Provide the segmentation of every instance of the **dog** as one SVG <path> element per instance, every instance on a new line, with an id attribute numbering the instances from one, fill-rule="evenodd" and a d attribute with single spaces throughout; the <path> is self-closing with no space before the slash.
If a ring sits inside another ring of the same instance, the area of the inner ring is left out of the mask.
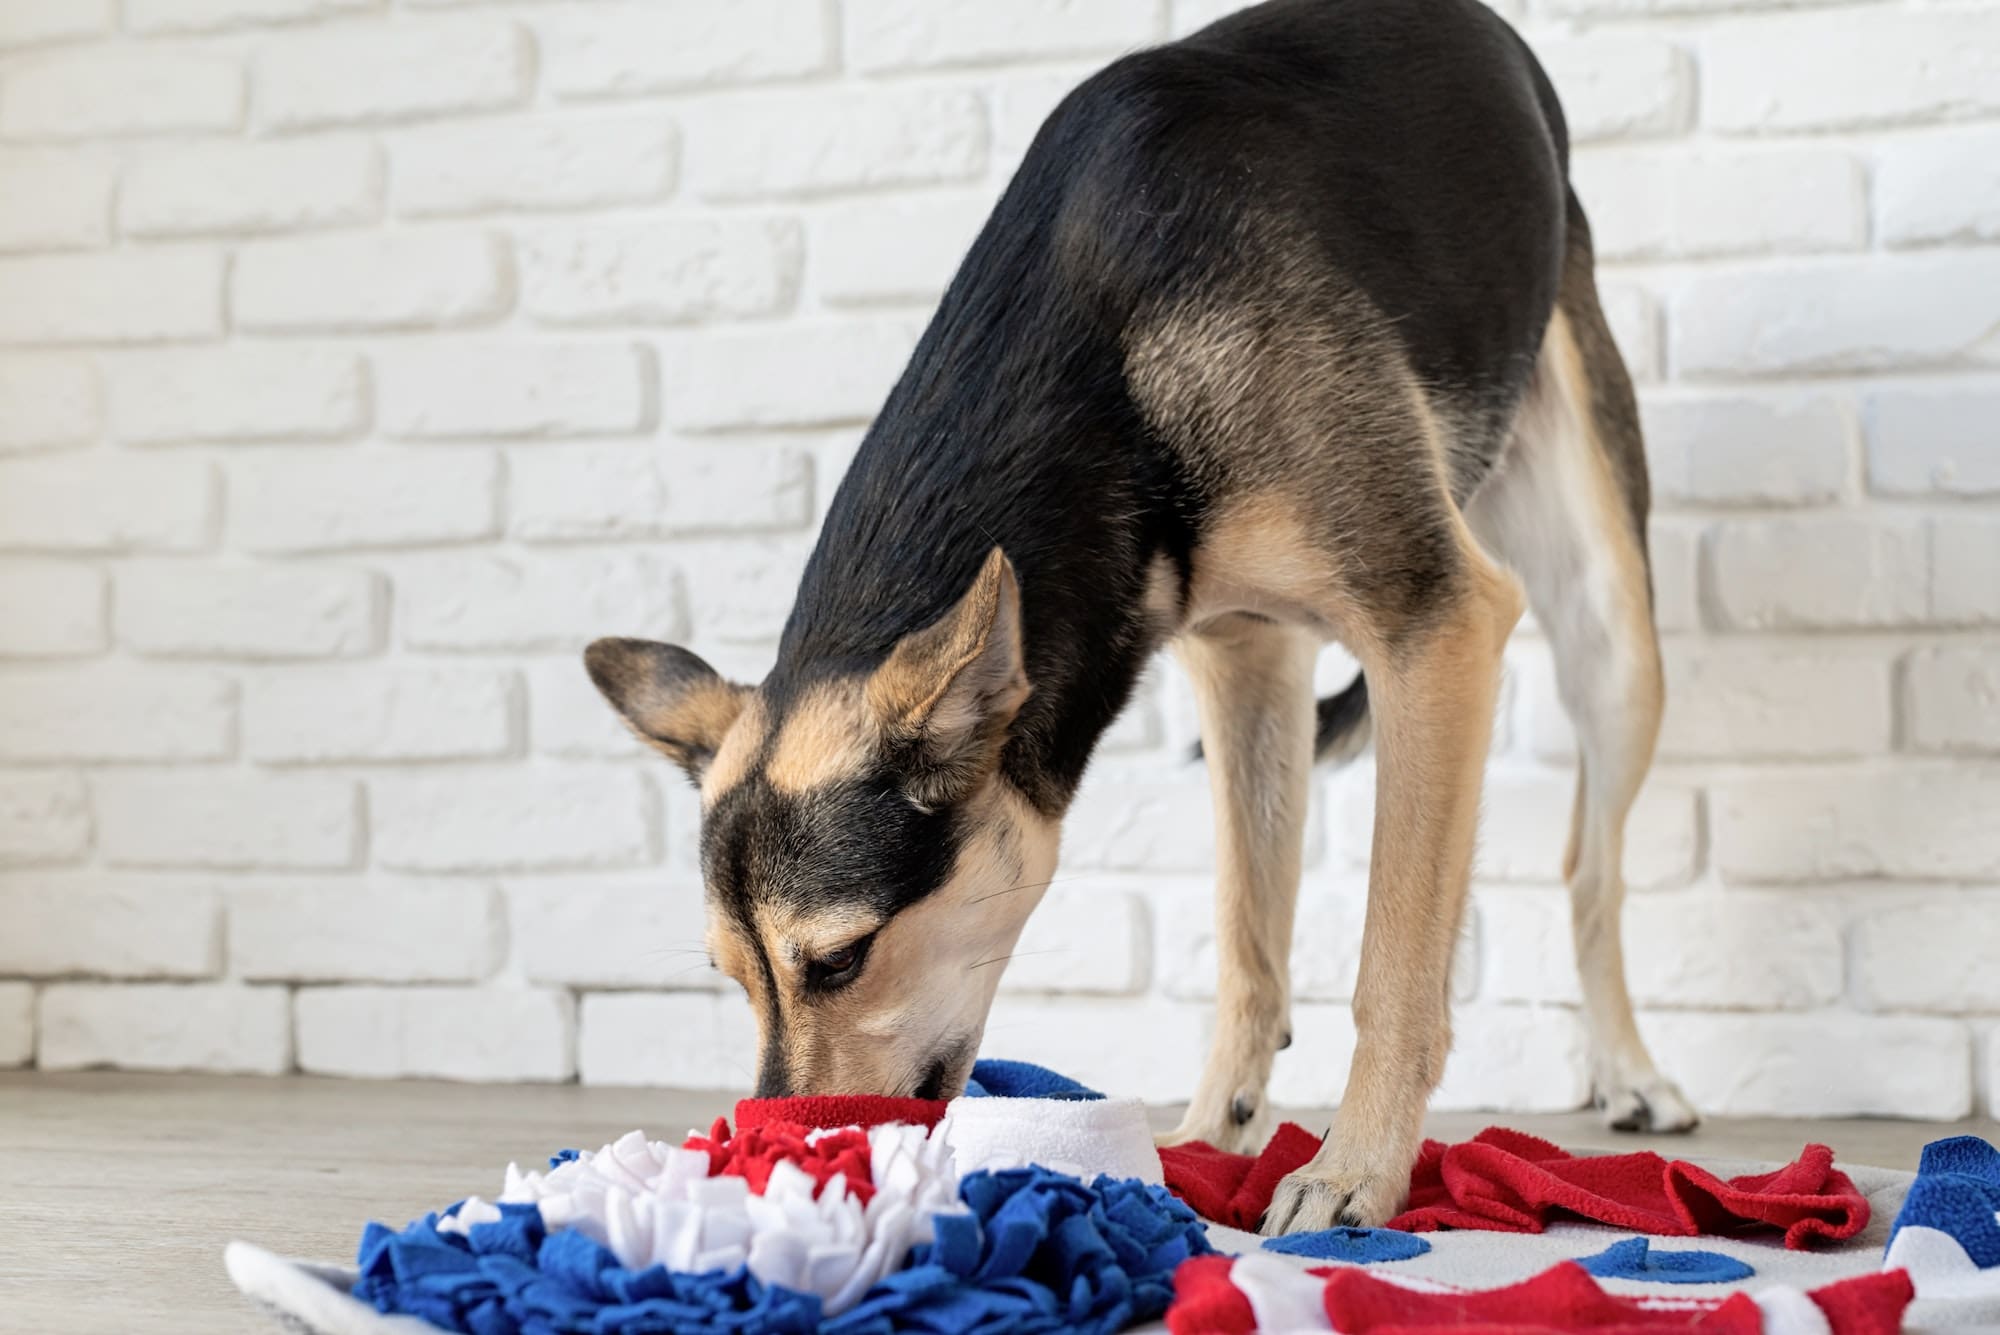
<path id="1" fill-rule="evenodd" d="M 949 1098 L 965 1085 L 1005 960 L 1056 867 L 1061 821 L 1094 750 L 1156 649 L 1172 646 L 1194 684 L 1217 821 L 1218 1018 L 1197 1093 L 1172 1139 L 1249 1150 L 1262 1141 L 1271 1061 L 1288 1043 L 1288 962 L 1312 764 L 1376 746 L 1377 802 L 1349 1081 L 1318 1155 L 1283 1182 L 1263 1223 L 1267 1233 L 1382 1223 L 1402 1207 L 1426 1104 L 1449 1053 L 1450 965 L 1464 907 L 1504 643 L 1528 603 L 1548 636 L 1581 758 L 1566 866 L 1598 1104 L 1613 1127 L 1680 1131 L 1697 1115 L 1650 1058 L 1633 1022 L 1619 940 L 1623 825 L 1654 751 L 1663 694 L 1647 553 L 1648 484 L 1633 393 L 1596 297 L 1589 226 L 1567 179 L 1567 133 L 1555 92 L 1523 41 L 1477 0 L 1272 0 L 1095 73 L 1055 108 L 968 254 L 833 498 L 768 677 L 755 688 L 727 681 L 687 649 L 632 639 L 600 639 L 585 652 L 588 674 L 630 725 L 699 784 L 709 955 L 748 994 L 758 1020 L 760 1095 L 848 1091 Z M 1326 641 L 1343 643 L 1363 667 L 1353 686 L 1315 703 L 1314 657 Z"/>

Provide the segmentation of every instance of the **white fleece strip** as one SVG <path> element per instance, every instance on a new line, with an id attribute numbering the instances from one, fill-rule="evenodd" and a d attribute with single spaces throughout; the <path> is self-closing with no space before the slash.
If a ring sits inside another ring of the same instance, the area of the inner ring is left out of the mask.
<path id="1" fill-rule="evenodd" d="M 1334 1328 L 1325 1311 L 1324 1296 L 1327 1280 L 1309 1274 L 1267 1253 L 1253 1252 L 1236 1259 L 1229 1272 L 1230 1281 L 1244 1294 L 1252 1309 L 1255 1330 L 1262 1335 L 1298 1335 L 1305 1332 L 1331 1332 Z"/>
<path id="2" fill-rule="evenodd" d="M 1164 1174 L 1143 1103 L 1136 1099 L 1067 1100 L 1034 1098 L 962 1097 L 951 1101 L 940 1127 L 953 1148 L 960 1173 L 1000 1171 L 1034 1164 L 1089 1181 L 1099 1174 L 1161 1185 Z"/>

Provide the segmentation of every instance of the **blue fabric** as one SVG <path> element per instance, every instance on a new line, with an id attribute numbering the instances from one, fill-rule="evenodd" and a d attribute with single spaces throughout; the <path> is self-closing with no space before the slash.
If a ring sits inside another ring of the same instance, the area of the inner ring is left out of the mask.
<path id="1" fill-rule="evenodd" d="M 1601 1279 L 1619 1279 L 1681 1284 L 1732 1282 L 1752 1277 L 1754 1268 L 1739 1259 L 1720 1253 L 1697 1250 L 1653 1250 L 1646 1237 L 1634 1237 L 1614 1244 L 1598 1254 L 1579 1259 L 1578 1263 L 1590 1274 Z"/>
<path id="2" fill-rule="evenodd" d="M 1105 1096 L 1072 1079 L 1031 1063 L 1000 1059 L 983 1059 L 976 1062 L 964 1091 L 968 1097 L 1011 1097 L 1071 1100 L 1098 1100 Z"/>
<path id="3" fill-rule="evenodd" d="M 1923 1149 L 1918 1173 L 1891 1228 L 1890 1241 L 1906 1226 L 1928 1227 L 1946 1233 L 1958 1241 L 1974 1264 L 1983 1269 L 2000 1266 L 2000 1177 L 2000 1150 L 1977 1136 L 1957 1136 L 1934 1141 Z"/>
<path id="4" fill-rule="evenodd" d="M 573 1161 L 580 1157 L 580 1152 L 572 1148 L 560 1149 L 553 1155 L 549 1157 L 548 1162 L 550 1169 L 554 1169 L 565 1163 Z"/>
<path id="5" fill-rule="evenodd" d="M 621 1268 L 609 1251 L 573 1229 L 546 1230 L 535 1205 L 502 1204 L 500 1220 L 473 1226 L 466 1236 L 438 1231 L 439 1214 L 428 1215 L 399 1232 L 371 1222 L 362 1237 L 355 1295 L 383 1312 L 408 1314 L 467 1335 L 892 1335 L 907 1331 L 929 1335 L 1043 1335 L 1057 1331 L 1104 1335 L 1163 1314 L 1172 1298 L 1172 1273 L 1185 1258 L 1212 1253 L 1202 1222 L 1166 1188 L 1102 1176 L 1089 1183 L 1039 1167 L 968 1175 L 959 1192 L 971 1213 L 937 1216 L 935 1243 L 913 1249 L 906 1266 L 878 1283 L 849 1311 L 823 1322 L 818 1298 L 759 1282 L 745 1270 L 693 1274 Z"/>
<path id="6" fill-rule="evenodd" d="M 1428 1253 L 1432 1248 L 1427 1240 L 1401 1230 L 1348 1227 L 1336 1227 L 1266 1239 L 1262 1244 L 1262 1249 L 1284 1254 L 1363 1265 L 1404 1260 Z"/>

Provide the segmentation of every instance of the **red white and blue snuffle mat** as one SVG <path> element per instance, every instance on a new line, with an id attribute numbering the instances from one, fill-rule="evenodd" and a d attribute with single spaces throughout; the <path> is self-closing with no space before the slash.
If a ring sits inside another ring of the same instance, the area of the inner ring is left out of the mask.
<path id="1" fill-rule="evenodd" d="M 669 1143 L 634 1132 L 594 1151 L 563 1150 L 534 1170 L 509 1164 L 488 1189 L 399 1228 L 367 1223 L 352 1268 L 298 1262 L 237 1241 L 225 1257 L 233 1281 L 288 1328 L 320 1335 L 828 1335 L 1168 1331 L 1174 1335 L 1564 1332 L 1843 1335 L 2000 1327 L 2000 1151 L 1973 1137 L 1937 1141 L 1926 1149 L 1919 1174 L 1837 1165 L 1828 1147 L 1809 1144 L 1787 1165 L 1670 1161 L 1652 1153 L 1573 1155 L 1531 1136 L 1496 1128 L 1462 1144 L 1428 1143 L 1413 1173 L 1408 1209 L 1384 1229 L 1336 1229 L 1266 1241 L 1252 1233 L 1278 1181 L 1317 1149 L 1317 1136 L 1287 1124 L 1257 1156 L 1230 1155 L 1199 1144 L 1156 1150 L 1138 1101 L 1107 1098 L 1024 1063 L 980 1062 L 967 1094 L 951 1103 L 871 1098 L 744 1100 L 729 1120 Z"/>

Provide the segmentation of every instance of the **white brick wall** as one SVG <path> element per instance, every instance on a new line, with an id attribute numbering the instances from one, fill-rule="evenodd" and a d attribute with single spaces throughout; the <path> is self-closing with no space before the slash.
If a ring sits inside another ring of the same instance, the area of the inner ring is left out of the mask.
<path id="1" fill-rule="evenodd" d="M 575 654 L 604 632 L 682 638 L 744 675 L 766 667 L 814 528 L 865 425 L 1043 115 L 1096 64 L 1229 11 L 1232 0 L 618 0 L 529 6 L 486 0 L 8 0 L 0 26 L 0 1062 L 741 1087 L 752 1077 L 748 1010 L 705 966 L 693 796 L 594 697 Z M 1539 50 L 1565 99 L 1611 322 L 1639 381 L 1654 478 L 1653 570 L 1670 692 L 1660 763 L 1633 819 L 1628 955 L 1643 1024 L 1664 1062 L 1710 1112 L 1951 1115 L 2000 1105 L 2000 31 L 2000 0 L 1495 0 Z M 1068 830 L 1065 865 L 1005 977 L 987 1046 L 1157 1099 L 1184 1097 L 1199 1067 L 1214 983 L 1210 817 L 1185 681 L 1165 666 L 1112 738 Z M 1477 887 L 1455 978 L 1459 1036 L 1441 1106 L 1574 1107 L 1586 1092 L 1566 896 L 1557 882 L 1575 750 L 1540 637 L 1512 646 Z M 1296 1042 L 1275 1070 L 1281 1101 L 1331 1102 L 1345 1078 L 1372 801 L 1366 763 L 1316 793 L 1294 968 Z"/>

